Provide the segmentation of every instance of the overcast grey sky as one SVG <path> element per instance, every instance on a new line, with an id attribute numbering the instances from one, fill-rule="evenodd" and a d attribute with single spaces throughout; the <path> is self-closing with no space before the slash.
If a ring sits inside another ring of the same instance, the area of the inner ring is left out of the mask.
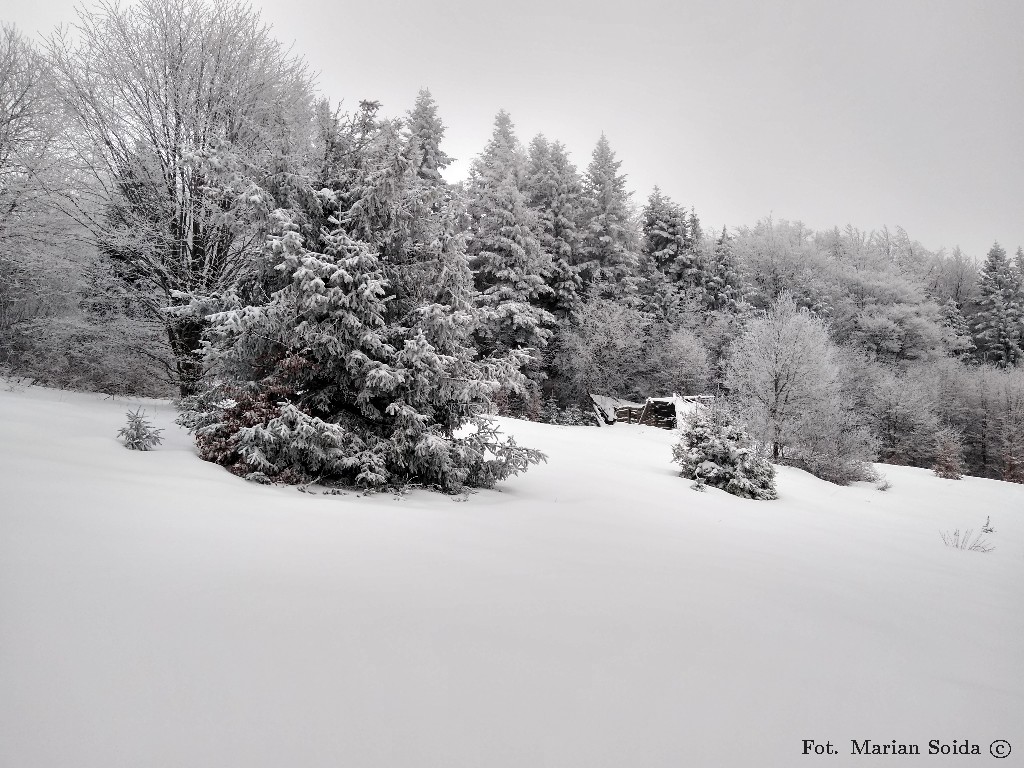
<path id="1" fill-rule="evenodd" d="M 656 183 L 679 203 L 694 206 L 706 227 L 750 225 L 769 214 L 820 229 L 849 224 L 868 230 L 900 225 L 929 249 L 960 247 L 980 259 L 996 239 L 1010 251 L 1024 244 L 1024 0 L 855 0 L 680 0 L 676 2 L 425 0 L 263 0 L 255 3 L 281 38 L 310 61 L 325 95 L 354 107 L 360 99 L 378 99 L 388 115 L 405 114 L 420 87 L 431 88 L 447 128 L 446 151 L 459 159 L 448 177 L 460 178 L 488 138 L 497 109 L 509 110 L 524 144 L 539 131 L 566 144 L 582 170 L 602 130 L 607 134 L 640 205 Z M 44 0 L 4 9 L 0 17 L 30 34 L 74 18 L 72 0 Z"/>

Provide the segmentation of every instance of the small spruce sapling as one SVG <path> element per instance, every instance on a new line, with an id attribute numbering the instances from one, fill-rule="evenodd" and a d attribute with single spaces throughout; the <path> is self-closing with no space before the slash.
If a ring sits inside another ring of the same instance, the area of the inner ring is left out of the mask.
<path id="1" fill-rule="evenodd" d="M 963 445 L 959 433 L 948 427 L 940 430 L 935 437 L 935 457 L 932 469 L 937 476 L 943 478 L 957 480 L 961 479 L 964 468 L 963 463 Z"/>
<path id="2" fill-rule="evenodd" d="M 580 406 L 574 403 L 565 408 L 561 408 L 554 397 L 550 397 L 542 404 L 538 419 L 544 423 L 563 426 L 596 426 L 595 415 L 591 412 L 584 411 Z"/>
<path id="3" fill-rule="evenodd" d="M 154 428 L 152 424 L 144 418 L 145 413 L 140 407 L 134 412 L 130 411 L 126 413 L 128 421 L 126 425 L 120 429 L 117 435 L 128 449 L 147 451 L 162 443 L 161 433 L 163 429 Z"/>
<path id="4" fill-rule="evenodd" d="M 778 498 L 774 480 L 774 468 L 766 459 L 758 455 L 750 437 L 744 430 L 734 424 L 729 413 L 720 408 L 703 406 L 685 417 L 680 442 L 673 447 L 673 462 L 681 465 L 681 475 L 695 481 L 690 487 L 701 492 L 709 485 L 743 498 L 769 500 Z"/>

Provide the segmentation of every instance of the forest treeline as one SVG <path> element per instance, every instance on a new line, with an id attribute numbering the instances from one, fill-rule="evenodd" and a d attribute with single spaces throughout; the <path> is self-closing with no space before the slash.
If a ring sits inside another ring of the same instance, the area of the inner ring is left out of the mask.
<path id="1" fill-rule="evenodd" d="M 281 45 L 251 7 L 235 0 L 144 0 L 127 8 L 106 1 L 79 9 L 77 21 L 36 42 L 4 26 L 0 52 L 0 369 L 52 385 L 118 394 L 177 396 L 203 455 L 250 479 L 296 481 L 337 478 L 372 487 L 412 481 L 448 490 L 490 484 L 543 458 L 499 435 L 482 416 L 494 412 L 560 423 L 585 421 L 590 391 L 626 398 L 709 392 L 718 395 L 771 456 L 840 483 L 859 478 L 870 460 L 921 466 L 952 460 L 972 474 L 1024 483 L 1024 251 L 994 245 L 981 262 L 960 252 L 928 251 L 903 231 L 811 230 L 798 223 L 765 219 L 750 226 L 706 232 L 693 201 L 674 201 L 657 189 L 635 201 L 608 138 L 601 135 L 585 167 L 576 167 L 563 143 L 539 134 L 524 144 L 504 111 L 463 183 L 445 181 L 444 121 L 427 89 L 401 116 L 388 116 L 376 100 L 348 107 L 319 94 L 305 61 Z"/>

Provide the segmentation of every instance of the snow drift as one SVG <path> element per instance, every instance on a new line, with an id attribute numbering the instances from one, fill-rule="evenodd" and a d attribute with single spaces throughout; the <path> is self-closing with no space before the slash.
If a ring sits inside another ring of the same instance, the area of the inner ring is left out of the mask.
<path id="1" fill-rule="evenodd" d="M 828 765 L 862 764 L 850 751 L 851 741 L 977 743 L 1007 740 L 1024 754 L 1024 487 L 981 479 L 943 480 L 920 468 L 883 467 L 893 488 L 832 486 L 795 469 L 778 469 L 779 501 L 744 501 L 715 490 L 694 493 L 669 464 L 673 432 L 627 425 L 598 429 L 502 421 L 505 431 L 549 454 L 550 462 L 492 490 L 457 498 L 416 491 L 406 496 L 315 495 L 251 484 L 199 459 L 167 404 L 34 389 L 0 393 L 0 765 L 7 766 L 630 766 L 789 766 L 800 764 L 803 740 L 831 741 L 841 754 Z M 166 440 L 151 453 L 126 451 L 114 437 L 127 411 L 141 405 Z M 979 528 L 989 514 L 995 529 L 991 554 L 943 547 L 939 530 Z M 939 755 L 928 765 L 967 765 L 973 759 Z"/>

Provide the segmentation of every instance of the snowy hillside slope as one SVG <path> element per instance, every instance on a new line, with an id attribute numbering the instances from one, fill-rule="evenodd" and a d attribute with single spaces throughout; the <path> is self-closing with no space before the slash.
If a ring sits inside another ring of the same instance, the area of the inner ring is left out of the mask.
<path id="1" fill-rule="evenodd" d="M 168 404 L 141 403 L 166 438 L 154 452 L 128 452 L 113 437 L 136 402 L 33 388 L 0 396 L 0 767 L 229 766 L 725 766 L 862 765 L 866 758 L 850 755 L 851 739 L 919 744 L 926 754 L 929 740 L 978 744 L 982 757 L 929 757 L 927 766 L 990 764 L 989 742 L 1006 738 L 1015 749 L 1008 766 L 1024 754 L 1024 487 L 980 479 L 942 480 L 924 470 L 883 466 L 893 488 L 835 487 L 789 467 L 779 469 L 779 502 L 757 502 L 692 491 L 668 461 L 673 434 L 646 426 L 558 427 L 502 420 L 519 442 L 549 452 L 549 463 L 464 501 L 418 490 L 405 497 L 319 496 L 250 484 L 198 459 Z M 984 554 L 943 547 L 938 531 L 979 527 L 991 514 L 995 551 Z M 831 741 L 839 757 L 803 757 L 802 740 Z"/>

